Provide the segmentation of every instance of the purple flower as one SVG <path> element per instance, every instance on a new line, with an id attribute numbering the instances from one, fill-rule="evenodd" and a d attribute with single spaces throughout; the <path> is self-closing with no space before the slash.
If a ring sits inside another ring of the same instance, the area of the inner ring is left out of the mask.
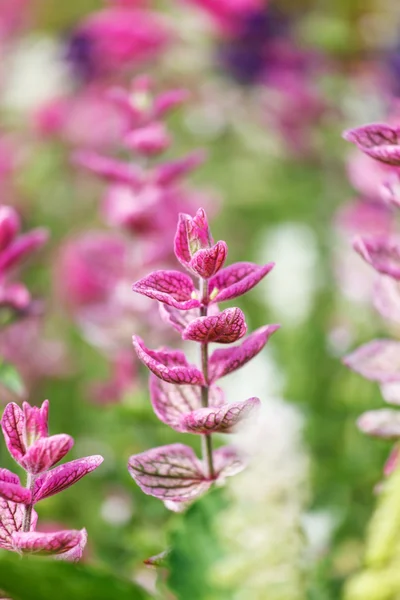
<path id="1" fill-rule="evenodd" d="M 57 555 L 66 560 L 79 560 L 86 542 L 86 530 L 76 531 L 60 531 L 53 533 L 41 533 L 35 532 L 37 517 L 33 507 L 38 501 L 62 491 L 99 466 L 104 459 L 100 456 L 91 456 L 66 463 L 54 468 L 55 464 L 65 456 L 73 444 L 73 439 L 65 434 L 48 436 L 48 410 L 49 404 L 46 399 L 40 408 L 24 403 L 22 409 L 14 403 L 8 404 L 4 411 L 1 424 L 7 447 L 11 455 L 27 473 L 27 487 L 21 486 L 19 477 L 6 469 L 0 469 L 0 547 L 20 553 L 35 553 Z"/>
<path id="2" fill-rule="evenodd" d="M 237 306 L 220 312 L 216 303 L 238 297 L 253 288 L 273 267 L 272 263 L 261 267 L 252 263 L 238 263 L 222 269 L 227 253 L 227 244 L 221 241 L 214 245 L 205 211 L 200 208 L 194 217 L 180 213 L 174 245 L 176 257 L 185 268 L 199 279 L 198 288 L 191 277 L 178 271 L 156 271 L 133 284 L 133 291 L 159 301 L 162 319 L 180 333 L 183 339 L 197 342 L 200 347 L 201 370 L 189 362 L 182 351 L 165 348 L 150 351 L 137 335 L 133 336 L 133 344 L 138 357 L 153 374 L 150 378 L 150 397 L 155 414 L 163 422 L 179 432 L 201 435 L 203 439 L 203 457 L 199 460 L 191 448 L 178 444 L 155 448 L 129 458 L 128 469 L 134 479 L 145 493 L 161 499 L 170 510 L 181 511 L 210 488 L 215 483 L 223 483 L 226 478 L 240 471 L 244 466 L 243 460 L 232 447 L 212 449 L 212 433 L 232 433 L 245 419 L 256 417 L 260 399 L 254 397 L 234 403 L 226 401 L 220 388 L 214 384 L 220 378 L 241 367 L 261 351 L 272 334 L 278 329 L 279 325 L 267 325 L 250 334 L 241 344 L 226 349 L 216 350 L 209 356 L 208 346 L 211 342 L 225 344 L 236 342 L 247 333 L 244 313 Z"/>

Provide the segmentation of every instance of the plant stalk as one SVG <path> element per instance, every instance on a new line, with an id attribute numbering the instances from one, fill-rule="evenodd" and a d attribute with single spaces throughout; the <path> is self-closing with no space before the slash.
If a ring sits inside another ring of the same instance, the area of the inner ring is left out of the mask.
<path id="1" fill-rule="evenodd" d="M 25 505 L 25 511 L 23 523 L 23 532 L 27 532 L 30 531 L 31 525 L 33 505 L 33 502 Z M 29 473 L 27 475 L 27 482 L 26 487 L 31 491 L 32 497 L 33 495 L 36 476 Z"/>
<path id="2" fill-rule="evenodd" d="M 208 343 L 201 343 L 201 364 L 203 376 L 205 381 L 205 385 L 201 387 L 201 399 L 202 407 L 208 407 L 209 403 L 208 367 Z M 202 455 L 208 471 L 208 476 L 211 480 L 214 476 L 214 472 L 212 450 L 212 439 L 211 434 L 202 434 Z M 208 306 L 207 307 L 208 297 L 208 281 L 201 278 L 200 281 L 200 288 L 202 300 L 202 304 L 200 310 L 200 314 L 202 317 L 207 316 Z"/>

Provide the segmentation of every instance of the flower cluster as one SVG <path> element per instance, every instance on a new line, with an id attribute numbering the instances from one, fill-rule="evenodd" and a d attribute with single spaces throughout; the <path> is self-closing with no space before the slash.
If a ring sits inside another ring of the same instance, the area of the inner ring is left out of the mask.
<path id="1" fill-rule="evenodd" d="M 78 164 L 88 169 L 108 182 L 102 206 L 102 214 L 108 226 L 120 228 L 135 236 L 145 248 L 142 253 L 147 261 L 160 260 L 171 248 L 176 216 L 180 210 L 190 208 L 192 194 L 182 187 L 181 180 L 203 162 L 203 152 L 196 152 L 174 161 L 162 162 L 153 162 L 171 147 L 172 139 L 164 122 L 165 117 L 175 108 L 188 99 L 187 90 L 179 89 L 169 90 L 158 95 L 153 95 L 153 82 L 147 77 L 138 77 L 133 81 L 130 91 L 123 88 L 111 88 L 106 95 L 125 118 L 125 130 L 123 136 L 123 149 L 132 155 L 133 160 L 125 161 L 85 150 L 75 152 L 74 159 Z"/>
<path id="2" fill-rule="evenodd" d="M 176 218 L 181 210 L 190 211 L 201 195 L 189 189 L 183 183 L 184 178 L 203 161 L 203 152 L 195 152 L 176 160 L 160 162 L 160 156 L 172 145 L 172 138 L 165 123 L 165 116 L 189 97 L 185 89 L 175 89 L 154 95 L 152 82 L 147 76 L 134 79 L 130 91 L 117 87 L 108 90 L 107 101 L 112 104 L 124 121 L 123 151 L 129 155 L 129 160 L 111 157 L 93 150 L 83 149 L 74 153 L 74 161 L 106 182 L 101 211 L 105 222 L 113 231 L 87 231 L 67 241 L 61 249 L 57 266 L 58 288 L 64 302 L 72 311 L 87 339 L 107 353 L 117 376 L 96 396 L 106 402 L 119 400 L 130 386 L 127 379 L 119 376 L 128 364 L 126 343 L 126 326 L 133 321 L 140 332 L 146 331 L 154 316 L 147 301 L 137 302 L 130 292 L 131 281 L 139 278 L 156 263 L 166 265 L 171 260 Z M 130 367 L 132 379 L 135 375 L 133 362 Z"/>
<path id="3" fill-rule="evenodd" d="M 5 468 L 0 469 L 0 548 L 20 553 L 35 553 L 58 555 L 63 559 L 75 561 L 80 559 L 87 540 L 86 530 L 72 530 L 44 533 L 36 531 L 37 517 L 34 506 L 40 501 L 64 490 L 95 469 L 104 461 L 100 455 L 90 456 L 72 461 L 53 468 L 70 450 L 74 442 L 70 436 L 65 434 L 48 436 L 48 412 L 49 404 L 46 399 L 40 408 L 32 406 L 25 402 L 22 409 L 14 403 L 7 404 L 2 417 L 1 424 L 6 444 L 11 455 L 27 474 L 27 486 L 23 487 L 20 483 L 19 477 Z"/>
<path id="4" fill-rule="evenodd" d="M 247 328 L 243 312 L 238 308 L 230 308 L 220 311 L 217 303 L 233 299 L 244 294 L 260 282 L 273 268 L 273 262 L 262 266 L 247 262 L 241 262 L 223 268 L 227 254 L 227 245 L 224 241 L 213 242 L 204 209 L 199 209 L 193 218 L 186 214 L 180 214 L 174 245 L 176 257 L 189 273 L 199 281 L 199 290 L 195 286 L 192 277 L 179 271 L 167 270 L 156 271 L 132 285 L 134 291 L 159 301 L 162 318 L 179 332 L 184 340 L 191 340 L 200 345 L 201 368 L 189 363 L 183 351 L 166 348 L 149 350 L 140 337 L 134 335 L 133 344 L 139 358 L 152 373 L 150 380 L 150 393 L 153 409 L 160 420 L 179 432 L 202 435 L 203 458 L 199 460 L 191 448 L 179 443 L 156 448 L 130 457 L 128 470 L 143 491 L 164 501 L 168 508 L 179 511 L 210 488 L 213 483 L 222 483 L 225 478 L 242 470 L 243 462 L 236 450 L 229 446 L 212 450 L 212 433 L 231 433 L 236 426 L 260 405 L 258 397 L 234 403 L 226 402 L 222 390 L 215 384 L 220 378 L 240 368 L 260 352 L 272 334 L 278 329 L 279 325 L 267 325 L 255 331 L 238 345 L 225 349 L 217 349 L 209 357 L 209 343 L 226 344 L 237 341 L 246 334 Z"/>
<path id="5" fill-rule="evenodd" d="M 31 295 L 23 283 L 11 281 L 11 276 L 15 268 L 17 267 L 37 249 L 41 247 L 47 240 L 47 232 L 43 229 L 39 229 L 33 230 L 28 233 L 19 235 L 20 227 L 20 220 L 16 210 L 9 206 L 1 205 L 0 208 L 0 307 L 3 312 L 7 313 L 10 309 L 14 314 L 27 311 L 31 303 Z"/>
<path id="6" fill-rule="evenodd" d="M 400 244 L 398 234 L 382 233 L 358 236 L 354 241 L 354 247 L 367 264 L 373 267 L 378 276 L 374 288 L 374 305 L 381 315 L 397 326 L 400 322 Z M 400 207 L 400 198 L 397 192 L 400 162 L 400 132 L 399 128 L 381 124 L 371 124 L 344 132 L 345 139 L 356 144 L 365 154 L 391 168 L 382 171 L 381 188 L 381 196 L 393 212 Z M 390 339 L 380 339 L 371 341 L 357 349 L 344 359 L 346 365 L 366 378 L 379 383 L 383 397 L 390 404 L 400 405 L 400 342 Z M 400 412 L 390 409 L 381 409 L 367 412 L 360 417 L 358 424 L 362 431 L 378 437 L 396 440 L 400 439 Z M 385 466 L 385 474 L 391 473 L 398 463 L 400 449 L 396 446 Z"/>

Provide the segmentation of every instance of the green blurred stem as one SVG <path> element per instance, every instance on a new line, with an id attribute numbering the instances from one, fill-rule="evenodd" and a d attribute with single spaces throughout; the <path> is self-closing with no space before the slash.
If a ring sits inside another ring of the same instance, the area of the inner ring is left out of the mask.
<path id="1" fill-rule="evenodd" d="M 25 511 L 23 523 L 23 531 L 26 532 L 30 531 L 31 525 L 33 505 L 33 502 L 25 505 Z M 28 472 L 27 477 L 27 483 L 26 487 L 30 490 L 32 497 L 33 497 L 35 482 L 36 477 Z"/>
<path id="2" fill-rule="evenodd" d="M 202 371 L 206 385 L 201 386 L 201 402 L 203 407 L 208 407 L 209 403 L 208 367 L 208 343 L 201 343 L 201 361 Z M 214 475 L 214 472 L 212 450 L 212 438 L 210 434 L 202 435 L 202 451 L 203 459 L 207 466 L 208 472 L 208 476 L 213 479 Z M 201 278 L 200 281 L 200 288 L 202 303 L 200 310 L 201 317 L 207 316 L 208 288 L 208 281 Z"/>

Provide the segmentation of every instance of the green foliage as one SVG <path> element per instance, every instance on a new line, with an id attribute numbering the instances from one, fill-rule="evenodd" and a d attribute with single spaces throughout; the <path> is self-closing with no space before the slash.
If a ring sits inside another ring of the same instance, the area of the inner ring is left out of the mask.
<path id="1" fill-rule="evenodd" d="M 0 386 L 4 388 L 14 394 L 20 397 L 24 394 L 25 388 L 22 380 L 19 373 L 14 366 L 10 364 L 0 360 Z"/>
<path id="2" fill-rule="evenodd" d="M 54 600 L 55 596 L 59 600 L 109 600 L 113 599 L 124 600 L 149 600 L 149 594 L 135 584 L 117 577 L 102 570 L 80 564 L 78 565 L 66 562 L 27 556 L 22 559 L 17 555 L 9 553 L 2 553 L 0 560 L 0 587 L 6 594 L 10 594 L 14 600 Z"/>
<path id="3" fill-rule="evenodd" d="M 178 600 L 227 600 L 231 597 L 227 591 L 219 589 L 217 584 L 212 577 L 212 570 L 214 565 L 222 556 L 223 551 L 217 536 L 217 529 L 215 525 L 221 512 L 227 505 L 227 500 L 223 489 L 216 489 L 196 503 L 183 515 L 177 517 L 170 535 L 171 552 L 168 558 L 169 569 L 168 582 L 170 589 L 175 593 Z"/>

